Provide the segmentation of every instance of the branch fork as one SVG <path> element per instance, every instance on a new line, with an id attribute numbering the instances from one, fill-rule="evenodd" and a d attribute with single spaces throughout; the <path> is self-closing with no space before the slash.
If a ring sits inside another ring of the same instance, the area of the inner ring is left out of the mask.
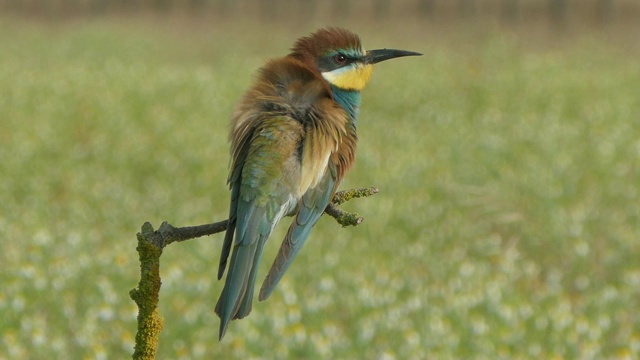
<path id="1" fill-rule="evenodd" d="M 141 276 L 137 287 L 128 293 L 137 305 L 139 310 L 137 319 L 138 323 L 133 359 L 155 359 L 158 340 L 159 335 L 163 327 L 163 322 L 158 313 L 159 292 L 161 287 L 160 268 L 160 257 L 165 247 L 171 243 L 184 241 L 218 233 L 226 230 L 228 223 L 228 219 L 216 223 L 194 226 L 181 227 L 177 228 L 165 221 L 156 231 L 148 221 L 143 224 L 141 230 L 137 235 L 138 245 L 136 249 L 139 253 Z M 358 189 L 352 189 L 338 192 L 334 196 L 331 203 L 325 208 L 325 213 L 333 217 L 342 227 L 356 226 L 362 223 L 364 219 L 356 213 L 347 212 L 339 208 L 339 205 L 354 198 L 367 197 L 378 193 L 378 189 L 373 187 Z"/>

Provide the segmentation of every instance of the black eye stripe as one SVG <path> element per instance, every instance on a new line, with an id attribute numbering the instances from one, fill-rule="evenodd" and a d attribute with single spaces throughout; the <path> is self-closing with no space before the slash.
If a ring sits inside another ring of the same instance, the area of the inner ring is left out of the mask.
<path id="1" fill-rule="evenodd" d="M 358 61 L 358 59 L 340 52 L 334 52 L 336 53 L 326 55 L 318 58 L 317 63 L 318 69 L 322 72 L 327 71 L 331 71 L 348 65 L 354 62 Z"/>

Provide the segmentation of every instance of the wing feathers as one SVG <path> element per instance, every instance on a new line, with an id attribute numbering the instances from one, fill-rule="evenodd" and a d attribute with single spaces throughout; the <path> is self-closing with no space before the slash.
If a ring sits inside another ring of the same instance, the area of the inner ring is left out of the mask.
<path id="1" fill-rule="evenodd" d="M 228 181 L 231 191 L 231 200 L 228 229 L 224 239 L 217 277 L 222 278 L 228 261 L 228 269 L 224 287 L 216 306 L 216 313 L 221 317 L 220 338 L 224 335 L 230 321 L 248 315 L 251 310 L 255 282 L 264 246 L 272 230 L 282 217 L 297 208 L 296 217 L 289 229 L 270 271 L 262 286 L 259 297 L 262 301 L 271 293 L 304 243 L 311 229 L 319 219 L 342 177 L 353 161 L 355 149 L 355 128 L 346 112 L 333 100 L 331 90 L 319 74 L 314 73 L 303 63 L 291 57 L 271 62 L 262 70 L 255 86 L 248 91 L 236 110 L 230 134 L 231 152 L 230 170 Z"/>
<path id="2" fill-rule="evenodd" d="M 295 219 L 291 225 L 269 272 L 262 285 L 259 296 L 259 301 L 268 298 L 304 244 L 311 230 L 321 216 L 334 193 L 337 186 L 337 172 L 334 166 L 330 164 L 320 183 L 314 188 L 308 190 L 301 200 L 301 205 Z"/>

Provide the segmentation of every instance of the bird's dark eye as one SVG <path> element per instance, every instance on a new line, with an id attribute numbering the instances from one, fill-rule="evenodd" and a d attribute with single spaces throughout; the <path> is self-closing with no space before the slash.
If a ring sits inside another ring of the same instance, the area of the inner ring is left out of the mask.
<path id="1" fill-rule="evenodd" d="M 341 54 L 336 54 L 334 57 L 335 62 L 339 64 L 344 64 L 346 62 L 347 58 L 345 55 Z"/>

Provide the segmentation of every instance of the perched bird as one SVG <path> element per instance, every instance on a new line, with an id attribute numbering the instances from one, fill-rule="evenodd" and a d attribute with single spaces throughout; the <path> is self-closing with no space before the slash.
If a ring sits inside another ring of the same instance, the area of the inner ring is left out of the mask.
<path id="1" fill-rule="evenodd" d="M 230 172 L 227 180 L 231 190 L 229 221 L 222 249 L 218 275 L 219 280 L 223 277 L 230 252 L 231 257 L 224 287 L 216 306 L 216 312 L 221 320 L 219 336 L 222 340 L 230 320 L 243 318 L 250 313 L 257 273 L 265 243 L 277 223 L 287 214 L 295 217 L 259 293 L 259 300 L 264 300 L 270 295 L 300 249 L 331 199 L 344 176 L 354 163 L 357 139 L 356 130 L 361 97 L 360 92 L 370 80 L 374 64 L 389 59 L 405 56 L 422 55 L 411 51 L 387 49 L 365 51 L 358 36 L 343 28 L 325 28 L 297 40 L 288 56 L 270 61 L 260 70 L 254 85 L 248 90 L 238 105 L 233 115 L 230 133 L 231 149 Z"/>

